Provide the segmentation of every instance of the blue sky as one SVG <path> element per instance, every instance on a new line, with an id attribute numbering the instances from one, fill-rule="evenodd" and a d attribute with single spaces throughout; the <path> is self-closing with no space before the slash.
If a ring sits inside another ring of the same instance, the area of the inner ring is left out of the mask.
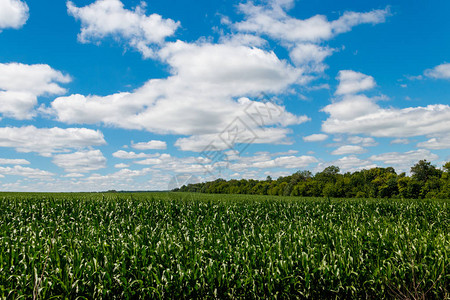
<path id="1" fill-rule="evenodd" d="M 187 179 L 200 180 L 278 177 L 306 169 L 317 173 L 330 165 L 338 165 L 343 172 L 392 165 L 398 173 L 406 171 L 420 159 L 427 159 L 439 167 L 450 158 L 450 39 L 448 35 L 450 1 L 304 1 L 282 0 L 254 1 L 162 1 L 76 0 L 70 1 L 0 0 L 0 190 L 25 191 L 157 190 L 172 187 L 174 177 L 181 182 Z"/>

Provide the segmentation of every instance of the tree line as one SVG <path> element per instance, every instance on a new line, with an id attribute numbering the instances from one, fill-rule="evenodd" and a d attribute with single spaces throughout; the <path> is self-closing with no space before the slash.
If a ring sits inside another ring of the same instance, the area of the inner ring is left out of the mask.
<path id="1" fill-rule="evenodd" d="M 398 174 L 393 167 L 383 168 L 379 167 L 341 174 L 338 166 L 330 166 L 315 174 L 305 170 L 274 180 L 269 176 L 264 180 L 243 179 L 239 180 L 235 179 L 228 180 L 220 179 L 213 181 L 186 185 L 174 190 L 184 192 L 216 193 L 233 194 L 246 194 L 313 197 L 360 198 L 431 198 L 450 199 L 450 161 L 443 165 L 442 170 L 436 167 L 426 160 L 421 160 L 411 168 L 411 175 L 407 176 L 405 172 Z"/>

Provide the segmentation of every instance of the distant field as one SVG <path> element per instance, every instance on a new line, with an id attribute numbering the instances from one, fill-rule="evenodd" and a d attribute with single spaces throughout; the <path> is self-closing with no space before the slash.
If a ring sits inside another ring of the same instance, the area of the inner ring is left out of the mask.
<path id="1" fill-rule="evenodd" d="M 298 298 L 411 298 L 424 296 L 428 299 L 444 299 L 450 296 L 450 200 L 404 200 L 296 198 L 267 196 L 170 193 L 108 194 L 22 194 L 0 193 L 0 298 L 33 297 L 37 285 L 40 298 L 48 299 L 52 296 L 98 298 L 132 298 L 256 298 L 261 297 Z"/>

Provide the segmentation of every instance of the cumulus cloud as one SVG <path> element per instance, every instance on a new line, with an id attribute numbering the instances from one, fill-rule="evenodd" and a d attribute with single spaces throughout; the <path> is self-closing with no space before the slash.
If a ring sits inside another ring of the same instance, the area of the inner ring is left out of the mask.
<path id="1" fill-rule="evenodd" d="M 342 94 L 321 110 L 329 114 L 329 118 L 322 123 L 322 130 L 327 133 L 331 133 L 335 134 L 342 133 L 354 135 L 357 134 L 363 134 L 371 137 L 364 138 L 360 137 L 349 137 L 348 142 L 355 144 L 359 144 L 365 147 L 378 145 L 372 137 L 386 137 L 397 138 L 391 141 L 391 144 L 407 144 L 410 142 L 405 138 L 417 136 L 426 136 L 430 139 L 425 142 L 419 143 L 418 147 L 433 149 L 443 149 L 448 148 L 448 144 L 446 140 L 446 135 L 450 126 L 450 105 L 436 104 L 420 107 L 397 108 L 393 107 L 384 108 L 377 104 L 377 101 L 386 97 L 376 97 L 370 98 L 365 95 L 352 93 L 364 90 L 374 86 L 374 81 L 372 77 L 359 73 L 357 74 L 351 73 L 352 77 L 359 78 L 356 82 L 361 82 L 368 79 L 367 84 L 362 87 L 359 84 L 355 89 L 347 88 L 343 89 L 335 94 Z"/>
<path id="2" fill-rule="evenodd" d="M 351 156 L 346 156 L 334 161 L 323 163 L 318 164 L 316 171 L 321 171 L 327 167 L 332 165 L 340 167 L 341 173 L 359 171 L 365 169 L 369 169 L 377 167 L 377 164 L 373 163 L 373 161 L 362 159 L 359 158 L 354 155 L 349 155 Z"/>
<path id="3" fill-rule="evenodd" d="M 156 140 L 152 140 L 148 142 L 142 142 L 134 144 L 132 144 L 132 148 L 140 150 L 163 150 L 167 148 L 167 143 L 163 141 Z"/>
<path id="4" fill-rule="evenodd" d="M 61 177 L 66 178 L 78 178 L 83 177 L 86 175 L 79 173 L 71 173 L 64 175 Z"/>
<path id="5" fill-rule="evenodd" d="M 390 15 L 389 6 L 383 10 L 373 10 L 369 12 L 364 13 L 354 12 L 345 12 L 341 17 L 336 20 L 332 21 L 331 24 L 332 30 L 334 35 L 347 32 L 351 30 L 355 26 L 362 24 L 377 24 L 385 22 L 386 17 Z"/>
<path id="6" fill-rule="evenodd" d="M 331 152 L 332 155 L 336 155 L 355 154 L 359 154 L 367 152 L 367 150 L 360 146 L 354 145 L 344 145 L 335 150 Z"/>
<path id="7" fill-rule="evenodd" d="M 0 63 L 0 114 L 17 119 L 29 119 L 35 115 L 34 108 L 37 103 L 37 97 L 44 95 L 58 95 L 63 94 L 67 91 L 58 84 L 62 83 L 67 83 L 71 81 L 70 76 L 64 74 L 59 71 L 52 69 L 49 65 L 41 64 L 29 65 L 17 63 L 10 63 L 4 64 Z"/>
<path id="8" fill-rule="evenodd" d="M 450 127 L 450 106 L 441 104 L 431 105 L 424 107 L 411 107 L 402 109 L 392 108 L 382 108 L 365 96 L 358 96 L 349 98 L 339 102 L 331 104 L 324 108 L 323 110 L 331 115 L 322 125 L 322 131 L 329 133 L 337 133 L 364 134 L 379 137 L 397 137 L 401 138 L 408 137 L 441 133 L 447 132 Z"/>
<path id="9" fill-rule="evenodd" d="M 128 152 L 123 150 L 119 150 L 115 152 L 111 155 L 114 157 L 122 159 L 134 159 L 145 158 L 154 156 L 153 154 L 137 153 L 130 151 L 132 152 Z"/>
<path id="10" fill-rule="evenodd" d="M 14 148 L 19 152 L 36 152 L 44 156 L 51 156 L 53 153 L 67 151 L 70 149 L 79 149 L 91 146 L 106 145 L 103 135 L 100 131 L 83 128 L 66 128 L 66 129 L 54 127 L 55 128 L 37 128 L 34 126 L 24 126 L 22 127 L 6 127 L 0 128 L 0 147 L 9 147 Z"/>
<path id="11" fill-rule="evenodd" d="M 436 150 L 441 149 L 450 149 L 450 135 L 446 134 L 448 135 L 442 135 L 428 139 L 427 141 L 418 143 L 417 146 L 421 148 L 434 149 Z"/>
<path id="12" fill-rule="evenodd" d="M 302 70 L 294 67 L 285 61 L 278 58 L 274 53 L 256 48 L 226 44 L 212 44 L 208 43 L 190 44 L 178 41 L 167 45 L 161 52 L 161 56 L 171 67 L 172 77 L 150 80 L 142 87 L 130 93 L 119 93 L 103 97 L 95 96 L 72 95 L 67 97 L 59 97 L 52 102 L 50 110 L 57 116 L 58 121 L 69 123 L 84 123 L 93 124 L 101 122 L 107 125 L 130 129 L 144 129 L 151 132 L 162 134 L 198 135 L 219 134 L 238 119 L 254 131 L 270 126 L 283 127 L 302 123 L 310 119 L 305 116 L 297 116 L 290 113 L 281 105 L 267 101 L 256 101 L 261 93 L 282 93 L 291 85 L 304 83 Z M 258 142 L 269 141 L 280 142 L 261 132 Z M 287 128 L 267 128 L 268 132 L 287 132 Z M 241 96 L 252 95 L 253 100 Z"/>
<path id="13" fill-rule="evenodd" d="M 218 177 L 229 178 L 242 176 L 252 178 L 265 178 L 263 171 L 267 173 L 269 168 L 271 175 L 281 174 L 288 175 L 293 168 L 303 168 L 316 163 L 317 159 L 311 156 L 295 155 L 297 151 L 278 152 L 280 153 L 259 152 L 249 156 L 239 156 L 236 151 L 225 151 L 228 158 L 223 161 L 216 162 L 200 156 L 178 157 L 166 153 L 156 154 L 146 159 L 135 159 L 134 164 L 138 166 L 143 165 L 149 167 L 133 170 L 123 164 L 118 164 L 116 167 L 121 169 L 116 172 L 102 175 L 94 173 L 86 177 L 81 172 L 70 173 L 50 181 L 43 181 L 38 184 L 32 182 L 13 183 L 0 185 L 3 190 L 15 190 L 19 187 L 28 191 L 96 191 L 109 189 L 142 190 L 157 189 L 166 190 L 172 177 L 177 174 L 194 174 L 201 181 L 213 180 Z M 65 161 L 74 161 L 63 157 L 62 162 L 70 169 L 75 168 L 73 164 Z"/>
<path id="14" fill-rule="evenodd" d="M 29 164 L 31 163 L 27 160 L 23 159 L 8 159 L 0 158 L 0 165 L 20 165 Z"/>
<path id="15" fill-rule="evenodd" d="M 102 123 L 128 129 L 145 129 L 151 132 L 183 134 L 185 135 L 217 132 L 225 128 L 239 113 L 243 115 L 243 110 L 250 104 L 232 100 L 231 98 L 245 94 L 265 92 L 279 92 L 298 81 L 302 72 L 290 66 L 285 62 L 278 59 L 274 53 L 252 48 L 226 45 L 190 45 L 180 42 L 167 47 L 165 56 L 172 67 L 174 75 L 166 79 L 150 80 L 142 87 L 131 93 L 119 93 L 103 97 L 76 95 L 58 98 L 52 102 L 51 106 L 59 121 L 67 123 Z M 292 114 L 286 113 L 287 120 L 293 120 Z M 278 117 L 278 122 L 285 119 Z"/>
<path id="16" fill-rule="evenodd" d="M 393 166 L 400 171 L 408 172 L 410 169 L 410 167 L 417 163 L 420 159 L 421 160 L 425 159 L 429 161 L 433 161 L 439 158 L 439 156 L 433 153 L 428 150 L 422 149 L 417 149 L 419 150 L 414 150 L 406 152 L 393 152 L 370 156 L 372 157 L 368 158 L 373 161 L 380 161 L 389 166 Z"/>
<path id="17" fill-rule="evenodd" d="M 328 135 L 324 134 L 314 134 L 307 136 L 303 137 L 303 140 L 306 142 L 318 142 L 326 140 L 328 137 Z"/>
<path id="18" fill-rule="evenodd" d="M 352 94 L 371 89 L 376 85 L 373 77 L 366 75 L 362 73 L 349 70 L 340 70 L 337 78 L 339 81 L 339 85 L 335 93 L 337 95 Z"/>
<path id="19" fill-rule="evenodd" d="M 27 180 L 26 178 L 20 181 L 2 184 L 0 183 L 1 190 L 15 191 L 19 190 L 24 191 L 34 191 L 73 192 L 78 191 L 82 192 L 103 191 L 112 189 L 121 190 L 133 190 L 166 189 L 168 180 L 170 175 L 162 174 L 147 168 L 142 170 L 136 170 L 122 169 L 115 172 L 104 175 L 96 174 L 87 175 L 79 173 L 73 173 L 67 174 L 58 178 L 52 178 L 52 180 Z M 144 176 L 146 178 L 138 178 Z"/>
<path id="20" fill-rule="evenodd" d="M 237 33 L 233 34 L 225 35 L 220 37 L 219 41 L 224 44 L 228 44 L 238 46 L 262 47 L 268 45 L 268 41 L 258 36 L 251 34 L 246 34 Z"/>
<path id="21" fill-rule="evenodd" d="M 210 164 L 209 160 L 203 157 L 185 157 L 181 158 L 173 156 L 169 154 L 164 153 L 156 156 L 152 158 L 148 158 L 144 160 L 135 161 L 136 164 L 143 165 L 150 165 L 154 169 L 161 170 L 167 172 L 181 173 L 200 174 L 204 174 L 213 170 L 214 166 Z"/>
<path id="22" fill-rule="evenodd" d="M 158 165 L 162 163 L 163 161 L 162 159 L 158 158 L 148 158 L 148 159 L 137 161 L 135 163 L 143 165 Z"/>
<path id="23" fill-rule="evenodd" d="M 98 0 L 90 5 L 82 7 L 78 7 L 71 1 L 67 2 L 68 13 L 77 19 L 81 21 L 81 31 L 78 36 L 78 40 L 83 43 L 93 42 L 96 43 L 108 37 L 121 41 L 140 52 L 146 58 L 155 57 L 155 46 L 161 45 L 167 37 L 172 36 L 181 24 L 170 19 L 165 19 L 161 16 L 157 14 L 146 15 L 145 11 L 146 7 L 145 2 L 143 2 L 132 10 L 125 9 L 123 3 L 119 0 Z"/>
<path id="24" fill-rule="evenodd" d="M 174 134 L 187 136 L 177 140 L 176 144 L 181 150 L 201 151 L 213 135 L 218 135 L 238 118 L 252 130 L 262 132 L 252 143 L 287 143 L 287 126 L 299 124 L 309 120 L 306 116 L 296 116 L 290 113 L 280 104 L 273 104 L 274 113 L 268 111 L 269 121 L 261 124 L 245 111 L 248 106 L 258 107 L 261 103 L 257 99 L 261 93 L 274 94 L 287 92 L 291 86 L 305 85 L 313 79 L 310 72 L 322 72 L 324 68 L 319 64 L 335 50 L 317 43 L 350 29 L 358 24 L 383 22 L 388 10 L 373 11 L 368 13 L 346 13 L 335 22 L 330 22 L 323 16 L 316 16 L 307 20 L 299 20 L 289 17 L 284 10 L 294 5 L 292 1 L 271 1 L 267 6 L 256 6 L 252 3 L 242 4 L 239 9 L 245 14 L 245 19 L 242 23 L 231 24 L 237 33 L 222 37 L 219 43 L 201 41 L 190 43 L 179 41 L 160 44 L 161 48 L 154 53 L 157 58 L 168 65 L 171 75 L 164 79 L 152 79 L 136 90 L 104 96 L 87 95 L 72 95 L 55 99 L 47 111 L 55 115 L 57 120 L 69 124 L 95 124 L 99 123 L 120 128 L 145 130 L 160 134 Z M 118 15 L 128 14 L 133 21 L 141 12 L 139 8 L 134 11 L 126 10 L 118 0 L 108 2 L 99 0 L 88 6 L 79 9 L 69 2 L 69 11 L 82 20 L 83 28 L 80 34 L 82 40 L 104 25 L 92 25 L 96 22 L 83 23 L 93 11 L 101 10 L 99 20 L 103 18 L 102 14 L 105 10 L 118 11 Z M 295 65 L 279 58 L 274 52 L 258 48 L 267 43 L 259 36 L 263 34 L 290 44 L 291 58 Z M 282 36 L 270 30 L 281 25 L 283 35 L 291 33 L 288 29 L 295 26 L 296 36 Z M 115 34 L 129 31 L 122 28 L 102 29 L 102 33 Z M 271 17 L 270 27 L 259 23 L 259 17 Z M 329 31 L 330 33 L 304 39 L 303 37 L 311 34 L 311 30 L 315 32 Z M 109 19 L 115 24 L 115 19 Z M 128 26 L 128 21 L 122 26 Z M 290 23 L 287 27 L 283 23 Z"/>
<path id="25" fill-rule="evenodd" d="M 262 169 L 271 169 L 269 173 L 279 172 L 275 170 L 284 169 L 295 169 L 304 168 L 310 165 L 317 163 L 318 161 L 315 157 L 307 155 L 293 155 L 297 151 L 287 151 L 289 152 L 280 153 L 258 152 L 252 155 L 248 156 L 243 155 L 239 156 L 231 152 L 227 152 L 227 168 L 233 172 L 246 173 L 252 172 L 255 174 L 253 177 L 261 175 L 258 172 Z M 282 171 L 286 173 L 290 171 Z M 236 177 L 234 173 L 232 176 Z"/>
<path id="26" fill-rule="evenodd" d="M 246 148 L 246 144 L 293 144 L 288 138 L 288 134 L 291 133 L 291 129 L 281 128 L 267 128 L 263 129 L 259 128 L 255 128 L 251 129 L 239 121 L 230 124 L 229 129 L 217 134 L 194 135 L 187 138 L 178 138 L 174 145 L 183 151 L 189 151 L 200 152 L 214 149 L 219 151 L 231 148 Z"/>
<path id="27" fill-rule="evenodd" d="M 293 67 L 284 60 L 280 60 L 274 52 L 247 46 L 228 44 L 197 43 L 193 44 L 178 41 L 169 44 L 161 50 L 160 57 L 171 66 L 172 73 L 177 75 L 176 79 L 188 84 L 195 89 L 216 88 L 219 95 L 239 96 L 245 94 L 255 94 L 263 92 L 279 92 L 291 84 L 304 82 L 308 78 L 302 78 L 303 70 Z"/>
<path id="28" fill-rule="evenodd" d="M 287 7 L 282 5 L 258 6 L 251 2 L 247 2 L 239 5 L 240 11 L 244 13 L 247 19 L 234 25 L 239 31 L 252 32 L 267 35 L 273 39 L 292 42 L 316 42 L 330 39 L 338 34 L 350 31 L 355 26 L 361 24 L 376 24 L 385 22 L 385 18 L 389 15 L 389 9 L 379 10 L 374 10 L 365 13 L 353 12 L 345 12 L 339 19 L 329 22 L 325 15 L 316 15 L 310 18 L 304 20 L 293 18 L 287 15 L 283 8 Z M 286 6 L 290 7 L 291 4 Z"/>
<path id="29" fill-rule="evenodd" d="M 332 55 L 333 51 L 331 48 L 310 43 L 305 43 L 294 46 L 290 52 L 290 57 L 294 64 L 298 66 L 302 66 L 307 67 L 308 70 L 314 72 L 323 72 L 326 67 L 322 63 L 328 56 Z"/>
<path id="30" fill-rule="evenodd" d="M 54 174 L 47 171 L 42 170 L 33 168 L 19 166 L 17 165 L 13 167 L 0 167 L 0 175 L 7 176 L 21 176 L 29 178 L 48 178 L 54 176 Z"/>
<path id="31" fill-rule="evenodd" d="M 251 156 L 240 156 L 238 157 L 231 155 L 226 159 L 224 166 L 229 170 L 243 172 L 243 171 L 247 172 L 255 168 L 255 172 L 261 169 L 281 168 L 284 169 L 295 169 L 304 168 L 319 161 L 314 156 L 298 155 L 280 155 L 280 153 L 275 153 L 261 152 Z M 212 161 L 208 167 L 212 169 L 219 167 L 220 169 L 221 165 Z M 208 164 L 207 160 L 204 164 Z"/>
<path id="32" fill-rule="evenodd" d="M 16 0 L 0 0 L 0 30 L 7 28 L 12 28 L 17 29 L 23 26 L 26 22 L 29 16 L 29 9 L 27 5 L 24 1 Z"/>
<path id="33" fill-rule="evenodd" d="M 292 169 L 304 168 L 313 163 L 317 163 L 319 161 L 315 157 L 309 156 L 281 156 L 274 159 L 265 161 L 261 161 L 253 163 L 252 167 L 259 168 L 273 168 L 278 167 Z"/>
<path id="34" fill-rule="evenodd" d="M 323 15 L 316 15 L 307 19 L 297 19 L 290 16 L 285 11 L 292 7 L 295 2 L 286 0 L 287 1 L 269 1 L 267 5 L 257 5 L 252 1 L 240 4 L 239 9 L 245 16 L 244 21 L 232 24 L 233 28 L 240 32 L 264 35 L 279 41 L 289 49 L 291 60 L 298 66 L 303 65 L 309 72 L 322 72 L 326 67 L 323 63 L 324 59 L 332 54 L 335 49 L 320 45 L 323 41 L 327 41 L 339 34 L 350 31 L 353 27 L 362 24 L 376 24 L 385 22 L 386 17 L 390 14 L 388 8 L 381 10 L 374 10 L 365 13 L 353 12 L 346 12 L 336 20 L 332 21 L 328 21 L 327 17 Z"/>
<path id="35" fill-rule="evenodd" d="M 293 155 L 297 151 L 290 151 L 283 153 L 276 153 L 260 152 L 250 156 L 239 156 L 239 153 L 235 151 L 225 151 L 219 161 L 202 156 L 177 157 L 166 153 L 154 155 L 153 157 L 140 160 L 135 160 L 134 163 L 140 165 L 150 166 L 151 172 L 159 171 L 163 174 L 171 173 L 178 174 L 186 173 L 198 175 L 204 180 L 214 180 L 219 176 L 223 178 L 229 177 L 234 172 L 252 172 L 256 175 L 262 169 L 272 168 L 283 169 L 289 169 L 302 168 L 318 162 L 317 159 L 311 156 L 299 155 Z"/>
<path id="36" fill-rule="evenodd" d="M 131 183 L 133 179 L 134 178 L 147 175 L 151 173 L 153 171 L 149 168 L 145 168 L 140 170 L 132 170 L 124 168 L 116 172 L 109 174 L 105 175 L 95 174 L 90 175 L 86 180 L 91 183 L 98 182 L 102 182 L 106 183 L 111 181 L 113 182 L 117 180 L 120 181 L 124 181 L 124 177 L 126 182 Z M 107 187 L 107 184 L 103 185 Z"/>
<path id="37" fill-rule="evenodd" d="M 432 69 L 425 70 L 424 75 L 431 78 L 440 79 L 450 79 L 450 63 L 444 63 L 442 64 L 437 66 Z"/>
<path id="38" fill-rule="evenodd" d="M 333 119 L 340 120 L 353 120 L 362 116 L 369 115 L 372 113 L 377 111 L 379 107 L 373 100 L 364 95 L 347 95 L 342 98 L 337 100 L 323 108 L 322 111 L 326 112 L 330 114 L 330 118 L 324 123 L 324 126 L 329 124 Z"/>
<path id="39" fill-rule="evenodd" d="M 389 143 L 392 144 L 402 144 L 406 145 L 410 143 L 411 142 L 407 139 L 398 138 L 393 140 Z"/>
<path id="40" fill-rule="evenodd" d="M 347 138 L 347 141 L 352 144 L 359 144 L 364 147 L 370 147 L 378 145 L 378 143 L 371 137 L 370 137 L 351 136 Z"/>
<path id="41" fill-rule="evenodd" d="M 106 167 L 106 159 L 103 155 L 100 150 L 87 150 L 85 151 L 80 151 L 72 153 L 66 154 L 60 154 L 54 155 L 53 159 L 53 163 L 59 167 L 63 168 L 66 172 L 71 173 L 86 173 L 95 170 L 101 169 Z"/>
<path id="42" fill-rule="evenodd" d="M 119 164 L 115 164 L 114 167 L 119 169 L 128 168 L 129 166 L 128 164 L 120 163 Z"/>

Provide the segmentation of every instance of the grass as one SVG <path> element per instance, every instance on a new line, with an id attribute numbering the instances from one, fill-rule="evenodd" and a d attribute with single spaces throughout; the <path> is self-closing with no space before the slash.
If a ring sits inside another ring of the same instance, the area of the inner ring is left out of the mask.
<path id="1" fill-rule="evenodd" d="M 0 197 L 0 297 L 5 298 L 137 298 L 337 298 L 411 298 L 449 299 L 450 266 L 448 254 L 450 249 L 450 201 L 351 199 L 296 198 L 243 195 L 217 195 L 174 193 L 125 194 L 24 194 L 2 193 Z"/>

